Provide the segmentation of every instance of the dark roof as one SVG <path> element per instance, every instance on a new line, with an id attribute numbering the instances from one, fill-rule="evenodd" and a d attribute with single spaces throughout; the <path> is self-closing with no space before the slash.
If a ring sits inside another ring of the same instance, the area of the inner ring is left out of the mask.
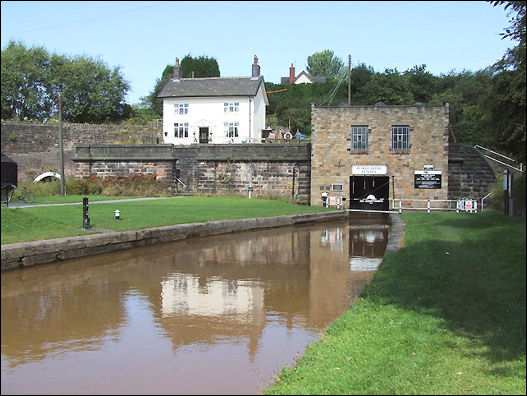
<path id="1" fill-rule="evenodd" d="M 255 96 L 263 83 L 263 75 L 256 78 L 246 77 L 220 77 L 198 78 L 183 78 L 177 81 L 172 78 L 168 81 L 157 96 L 158 98 L 173 97 L 199 97 L 222 96 Z"/>
<path id="2" fill-rule="evenodd" d="M 326 82 L 326 77 L 322 76 L 312 76 L 303 70 L 302 72 L 298 74 L 294 79 L 298 79 L 302 74 L 306 76 L 307 78 L 313 82 L 322 83 Z M 281 84 L 288 84 L 290 80 L 290 77 L 281 77 Z"/>

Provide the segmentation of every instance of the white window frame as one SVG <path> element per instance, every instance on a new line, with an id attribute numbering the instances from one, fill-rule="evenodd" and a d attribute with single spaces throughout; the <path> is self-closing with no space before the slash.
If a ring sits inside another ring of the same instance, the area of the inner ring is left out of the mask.
<path id="1" fill-rule="evenodd" d="M 174 123 L 174 137 L 177 138 L 188 138 L 188 135 L 189 123 Z"/>
<path id="2" fill-rule="evenodd" d="M 239 122 L 224 122 L 224 127 L 225 137 L 230 138 L 235 138 L 239 137 Z"/>
<path id="3" fill-rule="evenodd" d="M 351 148 L 350 146 L 351 151 L 369 151 L 369 127 L 366 125 L 352 125 L 350 135 L 351 133 Z"/>
<path id="4" fill-rule="evenodd" d="M 188 115 L 189 109 L 189 104 L 187 103 L 176 103 L 175 102 L 174 107 L 175 114 L 180 115 Z"/>
<path id="5" fill-rule="evenodd" d="M 239 102 L 224 102 L 224 113 L 230 112 L 229 113 L 235 112 L 239 112 Z"/>

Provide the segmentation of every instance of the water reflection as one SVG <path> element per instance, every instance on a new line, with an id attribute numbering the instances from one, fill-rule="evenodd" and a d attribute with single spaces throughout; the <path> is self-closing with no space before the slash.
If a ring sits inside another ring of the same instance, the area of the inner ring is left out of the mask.
<path id="1" fill-rule="evenodd" d="M 291 364 L 307 345 L 317 339 L 321 330 L 348 308 L 374 273 L 354 264 L 359 250 L 364 260 L 381 258 L 387 242 L 387 229 L 359 231 L 345 221 L 209 237 L 129 250 L 16 271 L 2 273 L 1 312 L 2 393 L 53 393 L 58 394 L 99 393 L 231 393 L 257 393 L 284 365 Z"/>

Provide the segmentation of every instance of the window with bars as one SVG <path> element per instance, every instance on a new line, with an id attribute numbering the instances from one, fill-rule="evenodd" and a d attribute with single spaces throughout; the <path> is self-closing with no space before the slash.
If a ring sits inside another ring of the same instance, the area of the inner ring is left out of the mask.
<path id="1" fill-rule="evenodd" d="M 410 127 L 407 125 L 392 125 L 392 129 L 391 150 L 398 151 L 408 151 L 410 148 L 409 139 L 409 135 Z"/>
<path id="2" fill-rule="evenodd" d="M 238 133 L 239 123 L 237 122 L 225 122 L 224 124 L 225 136 L 228 137 L 232 138 L 233 137 L 238 137 Z"/>
<path id="3" fill-rule="evenodd" d="M 239 102 L 224 102 L 224 112 L 238 112 L 239 110 Z"/>
<path id="4" fill-rule="evenodd" d="M 368 151 L 368 134 L 369 130 L 368 126 L 351 126 L 351 151 Z"/>
<path id="5" fill-rule="evenodd" d="M 184 115 L 188 114 L 189 106 L 189 104 L 187 103 L 177 103 L 175 104 L 174 105 L 175 113 L 179 115 Z"/>
<path id="6" fill-rule="evenodd" d="M 186 138 L 188 137 L 188 133 L 189 123 L 174 123 L 174 136 L 177 138 Z"/>

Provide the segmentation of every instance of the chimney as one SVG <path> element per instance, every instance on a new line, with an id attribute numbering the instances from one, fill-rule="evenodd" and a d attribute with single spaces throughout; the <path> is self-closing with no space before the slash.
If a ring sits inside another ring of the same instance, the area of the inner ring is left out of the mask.
<path id="1" fill-rule="evenodd" d="M 296 79 L 295 74 L 295 68 L 292 62 L 290 69 L 289 82 L 291 84 L 293 84 L 294 83 Z"/>
<path id="2" fill-rule="evenodd" d="M 176 63 L 174 67 L 174 69 L 173 76 L 174 80 L 178 81 L 181 79 L 182 73 L 181 66 L 180 68 L 179 58 L 176 57 Z"/>
<path id="3" fill-rule="evenodd" d="M 254 55 L 254 62 L 252 66 L 252 78 L 258 78 L 260 75 L 260 67 L 258 64 L 258 59 L 256 55 Z"/>

